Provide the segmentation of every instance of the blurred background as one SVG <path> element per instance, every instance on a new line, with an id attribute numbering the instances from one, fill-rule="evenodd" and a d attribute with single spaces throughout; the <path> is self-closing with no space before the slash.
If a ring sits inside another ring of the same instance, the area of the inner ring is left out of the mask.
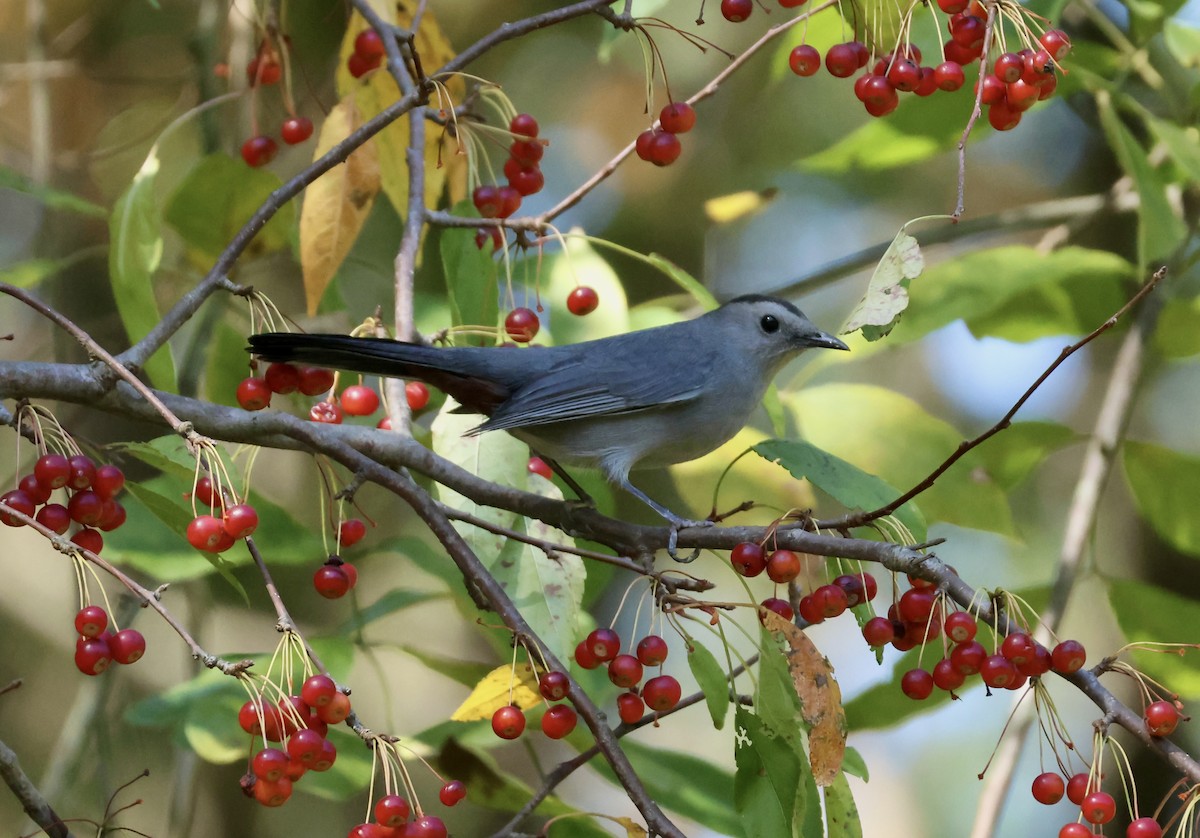
<path id="1" fill-rule="evenodd" d="M 908 219 L 948 213 L 954 208 L 958 159 L 948 150 L 894 167 L 865 156 L 849 165 L 832 161 L 830 150 L 869 121 L 843 79 L 791 76 L 785 58 L 801 34 L 797 28 L 766 48 L 701 105 L 679 162 L 662 170 L 632 159 L 558 222 L 639 252 L 662 254 L 725 299 L 748 292 L 787 293 L 824 329 L 840 325 L 864 291 L 875 262 L 860 252 L 887 243 Z M 253 9 L 239 2 L 12 1 L 0 5 L 0 167 L 27 185 L 0 184 L 0 268 L 57 259 L 35 291 L 109 347 L 127 346 L 107 282 L 106 215 L 165 127 L 195 104 L 244 85 L 241 69 L 256 47 Z M 263 810 L 237 793 L 242 762 L 214 764 L 168 742 L 163 728 L 131 723 L 125 712 L 197 674 L 184 646 L 155 616 L 127 603 L 121 609 L 150 642 L 144 662 L 94 680 L 80 676 L 71 663 L 76 592 L 71 565 L 30 532 L 5 529 L 0 564 L 0 685 L 20 677 L 23 687 L 0 698 L 0 736 L 63 816 L 99 820 L 112 791 L 147 767 L 151 774 L 114 798 L 113 808 L 142 801 L 116 822 L 156 837 L 338 835 L 363 816 L 365 793 L 334 801 L 300 793 L 281 810 Z M 303 545 L 311 554 L 282 556 L 276 581 L 309 635 L 335 634 L 360 607 L 397 588 L 430 595 L 418 605 L 377 620 L 354 637 L 362 643 L 348 672 L 356 707 L 372 726 L 405 734 L 440 724 L 468 693 L 466 687 L 431 671 L 412 653 L 496 665 L 495 647 L 457 615 L 444 576 L 422 565 L 433 552 L 363 548 L 356 603 L 319 601 L 309 582 L 322 550 L 315 536 Z M 535 114 L 547 139 L 545 192 L 526 200 L 524 211 L 539 212 L 565 196 L 646 128 L 644 55 L 632 36 L 614 37 L 600 20 L 585 19 L 546 29 L 489 51 L 470 71 L 500 84 L 518 109 Z M 867 836 L 953 836 L 969 834 L 987 761 L 1014 703 L 1012 695 L 986 696 L 977 688 L 892 728 L 850 734 L 870 769 L 870 783 L 852 781 Z M 856 346 L 847 357 L 806 359 L 790 368 L 779 383 L 810 386 L 884 385 L 969 438 L 994 423 L 1075 334 L 1018 342 L 976 337 L 958 321 L 917 342 Z M 978 130 L 968 151 L 965 222 L 1038 208 L 1057 220 L 1070 221 L 1069 198 L 1104 194 L 1121 175 L 1086 95 L 1057 96 L 1004 135 Z M 1013 528 L 1007 535 L 936 524 L 929 535 L 949 539 L 937 552 L 975 586 L 1031 590 L 1050 582 L 1083 452 L 1082 442 L 1052 453 L 1011 495 Z M 1105 603 L 1105 586 L 1129 577 L 1197 598 L 1194 565 L 1142 524 L 1119 474 L 1106 487 L 1088 557 L 1090 574 L 1072 598 L 1063 631 L 1102 655 L 1124 642 Z M 270 605 L 245 566 L 235 572 L 250 594 L 249 610 L 226 582 L 183 553 L 166 601 L 207 648 L 228 657 L 270 651 L 277 640 Z M 693 26 L 698 3 L 671 1 L 645 11 L 719 45 L 703 51 L 666 29 L 653 29 L 675 99 L 692 94 L 770 26 L 786 18 L 780 7 L 736 27 L 709 9 L 704 27 Z M 291 39 L 297 109 L 316 123 L 337 99 L 331 82 L 349 10 L 339 3 L 291 0 L 283 5 L 282 26 Z M 379 305 L 390 312 L 390 276 L 402 222 L 382 199 L 337 279 L 319 325 L 347 329 Z M 1185 359 L 1149 362 L 1129 434 L 1199 455 L 1200 366 Z M 1055 374 L 1020 415 L 1090 432 L 1120 336 L 1098 339 Z M 158 189 L 166 200 L 202 153 L 236 151 L 253 130 L 250 98 L 238 97 L 193 116 L 163 142 Z M 210 343 L 221 328 L 247 333 L 245 306 L 215 297 L 177 341 L 182 391 L 233 404 L 233 391 L 215 387 Z M 264 451 L 255 464 L 256 489 L 315 532 L 321 515 L 311 461 L 294 454 Z M 891 678 L 892 652 L 879 667 L 850 620 L 815 627 L 810 636 L 833 662 L 848 699 Z M 548 9 L 545 2 L 438 0 L 430 4 L 452 45 L 461 49 L 506 22 Z M 1 358 L 81 360 L 79 349 L 24 307 L 0 299 Z M 641 481 L 650 494 L 696 511 L 707 509 L 715 476 L 747 442 L 770 432 L 762 416 L 759 426 L 710 459 Z M 696 709 L 636 734 L 637 742 L 732 765 L 731 730 L 712 731 Z M 263 289 L 290 316 L 305 308 L 292 234 L 287 247 L 243 257 L 233 279 Z M 943 221 L 913 228 L 944 240 L 923 248 L 928 265 L 1000 243 L 1038 244 L 1049 227 L 1013 223 L 1010 217 L 949 237 Z M 1052 835 L 1073 813 L 1038 806 L 1027 791 L 1040 757 L 1027 746 L 997 836 Z M 605 253 L 609 268 L 581 268 L 587 280 L 619 282 L 632 308 L 678 291 L 662 274 L 635 260 Z M 74 434 L 95 444 L 157 437 L 163 430 L 64 404 L 57 415 Z M 168 229 L 156 290 L 168 302 L 195 283 L 210 264 Z M 1072 242 L 1133 257 L 1132 216 L 1109 212 L 1071 226 Z M 358 500 L 377 524 L 368 543 L 394 546 L 420 530 L 398 502 L 368 488 Z M 583 770 L 559 790 L 576 807 L 619 815 L 635 813 L 618 788 Z M 780 506 L 817 503 L 770 469 L 747 463 L 721 497 L 731 506 L 765 484 L 781 494 Z M 512 744 L 494 753 L 529 783 L 571 751 L 539 739 L 536 745 Z M 440 267 L 429 247 L 419 276 L 420 324 L 432 331 L 444 320 Z M 629 580 L 597 570 L 588 587 L 597 622 L 608 623 Z M 1098 711 L 1072 690 L 1058 688 L 1058 709 L 1082 747 Z M 506 819 L 468 802 L 446 816 L 456 835 L 485 835 Z M 1151 808 L 1174 778 L 1136 747 L 1130 752 Z M 153 538 L 126 543 L 136 573 L 174 559 Z M 839 402 L 812 399 L 797 424 L 852 422 Z M 286 180 L 312 158 L 312 143 L 283 149 L 269 170 Z M 32 834 L 14 799 L 0 793 L 0 835 Z M 808 40 L 821 48 L 843 39 L 836 16 L 822 15 L 808 28 Z M 929 121 L 959 127 L 969 105 L 963 95 L 951 104 L 929 103 Z M 720 198 L 745 191 L 759 195 L 756 209 L 719 222 Z M 22 474 L 33 458 L 28 447 L 0 446 L 0 475 Z M 28 183 L 76 195 L 98 210 L 54 207 Z M 712 597 L 741 593 L 713 556 L 692 569 L 725 582 Z M 285 116 L 277 96 L 262 95 L 257 118 L 269 126 Z M 1068 4 L 1061 20 L 1083 38 L 1094 34 L 1094 24 Z M 1128 24 L 1124 5 L 1101 2 L 1097 8 L 1119 28 Z M 627 327 L 622 303 L 603 315 L 596 329 Z M 1174 18 L 1200 24 L 1200 3 L 1190 2 Z M 899 426 L 887 444 L 903 459 L 906 437 Z M 419 788 L 432 796 L 438 785 L 416 768 Z M 1198 641 L 1195 624 L 1164 640 Z M 234 382 L 246 373 L 234 360 L 221 375 Z M 1179 741 L 1195 752 L 1199 738 L 1188 729 Z M 150 474 L 124 461 L 134 480 Z M 652 113 L 667 101 L 657 87 Z M 692 824 L 688 835 L 716 835 Z M 1172 278 L 1194 288 L 1196 275 Z"/>

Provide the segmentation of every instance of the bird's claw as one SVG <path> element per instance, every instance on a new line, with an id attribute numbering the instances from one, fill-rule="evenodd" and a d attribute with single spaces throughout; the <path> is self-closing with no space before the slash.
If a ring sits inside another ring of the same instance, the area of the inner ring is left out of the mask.
<path id="1" fill-rule="evenodd" d="M 676 551 L 679 531 L 685 528 L 701 528 L 714 526 L 714 522 L 709 520 L 698 520 L 677 519 L 671 521 L 670 525 L 667 549 L 668 555 L 678 563 L 691 563 L 699 557 L 702 548 L 696 547 L 691 554 L 685 557 L 678 556 Z"/>

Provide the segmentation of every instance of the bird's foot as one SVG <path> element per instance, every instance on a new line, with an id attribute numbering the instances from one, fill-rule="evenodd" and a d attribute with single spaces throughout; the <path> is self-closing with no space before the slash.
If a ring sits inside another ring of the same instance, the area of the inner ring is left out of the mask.
<path id="1" fill-rule="evenodd" d="M 680 557 L 677 553 L 677 545 L 679 530 L 687 528 L 702 528 L 714 526 L 714 522 L 710 520 L 693 520 L 678 518 L 671 518 L 667 550 L 669 556 L 674 560 L 680 563 L 691 563 L 700 555 L 700 547 L 695 548 L 691 554 L 685 557 Z"/>

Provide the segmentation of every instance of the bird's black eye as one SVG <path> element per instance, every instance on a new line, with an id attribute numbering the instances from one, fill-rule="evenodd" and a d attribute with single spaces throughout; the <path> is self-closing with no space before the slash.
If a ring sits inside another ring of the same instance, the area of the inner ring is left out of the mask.
<path id="1" fill-rule="evenodd" d="M 760 325 L 763 331 L 768 334 L 772 334 L 778 331 L 780 327 L 780 323 L 776 317 L 768 314 L 761 317 Z"/>

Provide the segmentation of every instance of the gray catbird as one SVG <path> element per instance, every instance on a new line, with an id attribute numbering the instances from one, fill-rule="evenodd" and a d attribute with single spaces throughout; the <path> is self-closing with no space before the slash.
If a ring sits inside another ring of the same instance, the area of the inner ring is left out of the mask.
<path id="1" fill-rule="evenodd" d="M 627 477 L 632 469 L 665 466 L 701 457 L 730 439 L 744 426 L 778 370 L 799 352 L 810 347 L 848 349 L 842 341 L 818 329 L 791 302 L 761 295 L 745 295 L 692 320 L 582 343 L 545 348 L 463 347 L 440 348 L 385 339 L 326 334 L 269 333 L 250 336 L 250 351 L 267 361 L 288 361 L 428 382 L 455 398 L 465 410 L 489 417 L 472 432 L 503 429 L 529 444 L 535 451 L 566 464 L 598 467 L 608 480 L 642 500 L 671 523 L 673 529 L 707 524 L 679 517 L 632 485 Z"/>

